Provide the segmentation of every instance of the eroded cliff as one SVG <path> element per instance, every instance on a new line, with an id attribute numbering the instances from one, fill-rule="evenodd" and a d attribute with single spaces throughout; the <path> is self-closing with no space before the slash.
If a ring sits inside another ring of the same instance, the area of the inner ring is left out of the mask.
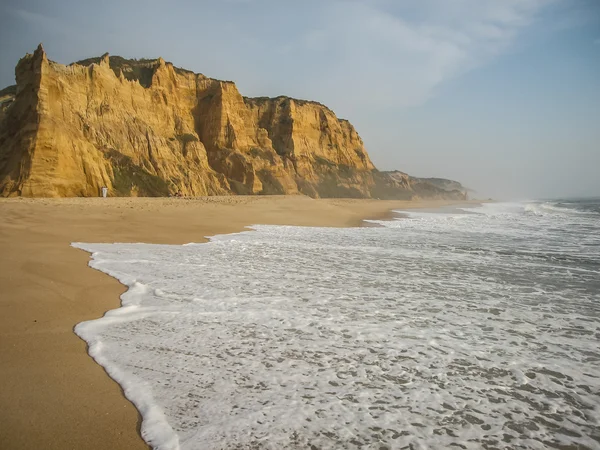
<path id="1" fill-rule="evenodd" d="M 402 181 L 375 169 L 356 130 L 348 121 L 340 119 L 328 108 L 318 103 L 286 98 L 246 98 L 241 96 L 234 83 L 216 80 L 178 68 L 160 58 L 156 60 L 130 60 L 106 55 L 66 66 L 50 61 L 41 45 L 37 50 L 21 59 L 16 68 L 16 86 L 0 91 L 0 193 L 4 196 L 97 196 L 102 186 L 108 187 L 111 195 L 161 196 L 179 193 L 191 196 L 234 194 L 305 194 L 315 197 L 368 197 L 409 198 L 418 195 L 409 179 Z M 432 185 L 433 196 L 458 198 L 462 193 L 445 191 Z"/>

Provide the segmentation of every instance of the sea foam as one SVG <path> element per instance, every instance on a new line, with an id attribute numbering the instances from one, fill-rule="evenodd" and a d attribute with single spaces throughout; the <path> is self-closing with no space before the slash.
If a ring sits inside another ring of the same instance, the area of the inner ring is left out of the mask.
<path id="1" fill-rule="evenodd" d="M 209 243 L 180 246 L 137 244 L 72 244 L 93 254 L 90 265 L 122 281 L 129 289 L 122 297 L 122 307 L 76 327 L 76 333 L 89 343 L 89 352 L 118 383 L 143 416 L 142 437 L 158 449 L 283 448 L 450 448 L 543 448 L 569 445 L 600 449 L 600 242 L 593 218 L 547 210 L 540 215 L 528 213 L 526 205 L 510 204 L 441 214 L 408 212 L 408 219 L 378 222 L 383 227 L 346 229 L 254 225 L 252 231 L 212 237 Z"/>

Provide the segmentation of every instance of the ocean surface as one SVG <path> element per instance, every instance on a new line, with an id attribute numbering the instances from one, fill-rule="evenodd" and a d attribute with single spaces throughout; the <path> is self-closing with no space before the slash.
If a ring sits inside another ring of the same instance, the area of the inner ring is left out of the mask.
<path id="1" fill-rule="evenodd" d="M 102 318 L 77 325 L 76 333 L 89 343 L 89 353 L 116 379 L 143 416 L 142 435 L 156 449 L 411 449 L 600 448 L 600 200 L 560 201 L 486 204 L 477 208 L 449 208 L 440 212 L 410 211 L 394 221 L 371 221 L 380 226 L 347 229 L 257 225 L 247 232 L 213 237 L 208 243 L 179 246 L 138 244 L 72 244 L 93 253 L 91 266 L 115 277 L 130 288 L 122 297 L 123 306 Z"/>

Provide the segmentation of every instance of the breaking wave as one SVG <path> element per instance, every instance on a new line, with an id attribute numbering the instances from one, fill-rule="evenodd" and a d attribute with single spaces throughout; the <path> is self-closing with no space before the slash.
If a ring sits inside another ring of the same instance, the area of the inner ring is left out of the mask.
<path id="1" fill-rule="evenodd" d="M 123 306 L 100 319 L 79 324 L 75 332 L 89 343 L 90 354 L 116 379 L 143 416 L 142 435 L 156 449 L 287 448 L 470 448 L 600 448 L 600 222 L 592 209 L 583 210 L 549 202 L 501 204 L 486 204 L 479 208 L 457 208 L 444 213 L 405 211 L 406 219 L 376 222 L 383 226 L 345 229 L 254 225 L 253 231 L 213 237 L 208 243 L 179 246 L 136 244 L 73 244 L 92 253 L 91 266 L 115 277 L 130 288 L 122 297 Z"/>

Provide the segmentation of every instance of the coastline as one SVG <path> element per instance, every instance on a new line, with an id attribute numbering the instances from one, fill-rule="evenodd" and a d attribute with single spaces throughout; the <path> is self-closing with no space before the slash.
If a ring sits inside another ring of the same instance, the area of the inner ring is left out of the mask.
<path id="1" fill-rule="evenodd" d="M 449 205 L 481 203 L 452 201 L 395 201 L 340 199 L 312 199 L 301 196 L 276 196 L 272 197 L 211 197 L 195 199 L 151 198 L 135 198 L 1 199 L 0 204 L 3 220 L 0 224 L 0 243 L 3 257 L 0 263 L 0 353 L 2 360 L 0 367 L 0 402 L 4 407 L 0 413 L 0 447 L 19 449 L 32 448 L 63 449 L 148 448 L 139 435 L 139 413 L 124 397 L 120 388 L 87 353 L 85 343 L 74 334 L 73 327 L 79 322 L 100 317 L 108 310 L 118 307 L 125 287 L 111 277 L 88 267 L 89 255 L 70 246 L 71 242 L 141 242 L 163 244 L 182 244 L 190 242 L 206 242 L 205 236 L 237 232 L 252 224 L 266 224 L 347 227 L 360 226 L 364 219 L 392 219 L 394 209 L 436 208 Z"/>

